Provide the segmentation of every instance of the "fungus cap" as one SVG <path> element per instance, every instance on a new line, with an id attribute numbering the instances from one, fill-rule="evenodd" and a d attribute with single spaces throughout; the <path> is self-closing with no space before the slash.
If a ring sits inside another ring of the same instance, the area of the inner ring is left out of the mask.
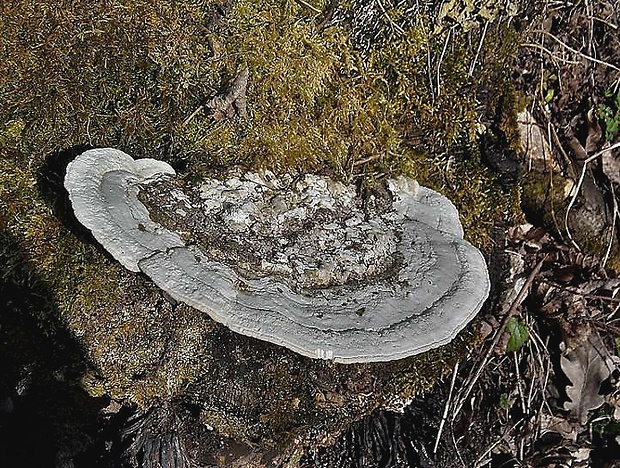
<path id="1" fill-rule="evenodd" d="M 362 199 L 354 188 L 317 175 L 275 177 L 272 173 L 229 174 L 226 178 L 207 179 L 200 186 L 184 189 L 173 179 L 174 171 L 168 164 L 151 159 L 136 160 L 116 149 L 106 148 L 86 151 L 68 166 L 65 182 L 77 218 L 112 255 L 129 270 L 143 272 L 172 297 L 206 313 L 235 332 L 281 345 L 303 355 L 345 363 L 387 361 L 404 358 L 449 343 L 479 311 L 489 292 L 488 272 L 481 252 L 464 240 L 456 208 L 447 198 L 405 177 L 389 180 L 385 187 Z"/>

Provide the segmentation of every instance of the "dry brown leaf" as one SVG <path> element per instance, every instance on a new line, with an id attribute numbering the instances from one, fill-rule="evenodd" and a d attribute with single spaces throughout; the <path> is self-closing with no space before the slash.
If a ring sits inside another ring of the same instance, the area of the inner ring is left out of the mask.
<path id="1" fill-rule="evenodd" d="M 549 432 L 553 432 L 561 435 L 565 439 L 575 442 L 578 434 L 575 423 L 571 422 L 564 417 L 542 414 L 540 424 L 541 436 Z"/>
<path id="2" fill-rule="evenodd" d="M 620 394 L 613 394 L 607 396 L 606 399 L 607 404 L 610 406 L 613 411 L 613 419 L 616 421 L 620 421 Z"/>
<path id="3" fill-rule="evenodd" d="M 620 156 L 617 152 L 609 151 L 605 151 L 601 156 L 601 163 L 602 169 L 604 173 L 611 182 L 618 184 L 620 184 Z M 610 145 L 607 143 L 607 148 Z"/>
<path id="4" fill-rule="evenodd" d="M 543 171 L 558 169 L 557 163 L 554 158 L 546 136 L 542 129 L 528 110 L 525 110 L 517 115 L 517 121 L 520 133 L 520 142 L 521 150 L 529 164 L 534 168 Z"/>
<path id="5" fill-rule="evenodd" d="M 570 400 L 563 407 L 570 412 L 570 417 L 584 425 L 588 417 L 588 412 L 601 406 L 604 402 L 604 397 L 598 393 L 603 381 L 609 377 L 611 370 L 612 362 L 607 358 L 608 353 L 598 335 L 591 335 L 585 342 L 570 352 L 565 356 L 561 356 L 560 364 L 562 369 L 572 384 L 567 386 L 566 393 Z"/>
<path id="6" fill-rule="evenodd" d="M 100 414 L 108 415 L 112 414 L 116 414 L 123 408 L 122 404 L 115 400 L 111 400 L 109 404 L 104 408 L 100 409 Z"/>
<path id="7" fill-rule="evenodd" d="M 585 447 L 581 447 L 579 448 L 573 452 L 573 463 L 586 462 L 586 463 L 590 460 L 591 448 Z"/>
<path id="8" fill-rule="evenodd" d="M 605 396 L 606 402 L 609 406 L 613 413 L 613 417 L 616 422 L 620 422 L 620 381 L 616 378 L 612 379 L 613 388 L 612 392 Z M 620 357 L 616 355 L 612 355 L 610 359 L 615 369 L 620 369 Z"/>
<path id="9" fill-rule="evenodd" d="M 249 69 L 246 67 L 236 76 L 232 83 L 230 88 L 225 95 L 215 97 L 211 99 L 206 103 L 206 107 L 213 110 L 213 117 L 217 120 L 238 116 L 243 118 L 247 116 L 247 103 L 246 94 L 249 76 Z"/>
<path id="10" fill-rule="evenodd" d="M 588 135 L 586 141 L 585 149 L 588 154 L 595 152 L 602 138 L 602 131 L 598 123 L 598 118 L 596 108 L 592 108 L 587 112 L 588 131 Z"/>

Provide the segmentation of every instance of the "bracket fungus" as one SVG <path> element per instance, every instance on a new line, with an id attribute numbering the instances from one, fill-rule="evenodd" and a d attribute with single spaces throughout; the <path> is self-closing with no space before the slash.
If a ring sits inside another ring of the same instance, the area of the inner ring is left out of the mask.
<path id="1" fill-rule="evenodd" d="M 276 177 L 270 173 L 237 173 L 205 180 L 199 186 L 187 187 L 174 178 L 174 170 L 165 163 L 151 159 L 136 160 L 117 149 L 104 148 L 85 151 L 68 165 L 65 182 L 77 218 L 116 259 L 131 271 L 144 273 L 170 296 L 204 312 L 236 332 L 281 345 L 306 356 L 345 363 L 389 361 L 404 358 L 448 343 L 479 311 L 489 292 L 489 279 L 485 261 L 480 251 L 464 240 L 457 209 L 447 198 L 405 177 L 394 179 L 364 198 L 357 194 L 355 188 L 318 175 Z"/>

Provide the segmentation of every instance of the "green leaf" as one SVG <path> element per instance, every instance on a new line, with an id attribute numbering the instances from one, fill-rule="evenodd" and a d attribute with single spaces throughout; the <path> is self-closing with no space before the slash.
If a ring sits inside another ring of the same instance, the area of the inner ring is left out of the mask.
<path id="1" fill-rule="evenodd" d="M 506 410 L 510 407 L 510 403 L 509 398 L 507 393 L 502 393 L 500 396 L 500 398 L 499 405 L 501 409 Z"/>
<path id="2" fill-rule="evenodd" d="M 510 335 L 509 341 L 508 341 L 506 349 L 509 352 L 513 352 L 518 350 L 526 343 L 529 338 L 529 334 L 527 328 L 524 323 L 515 317 L 511 317 L 506 325 L 506 329 Z"/>
<path id="3" fill-rule="evenodd" d="M 554 95 L 554 90 L 555 89 L 552 88 L 548 89 L 544 99 L 545 104 L 546 103 L 548 103 L 553 99 Z"/>

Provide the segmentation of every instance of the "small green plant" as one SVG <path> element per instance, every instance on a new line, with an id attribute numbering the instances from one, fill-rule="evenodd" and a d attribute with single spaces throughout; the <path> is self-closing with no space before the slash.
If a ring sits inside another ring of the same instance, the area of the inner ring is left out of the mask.
<path id="1" fill-rule="evenodd" d="M 500 396 L 499 407 L 504 410 L 508 410 L 510 407 L 510 402 L 509 395 L 506 393 L 502 393 Z"/>
<path id="2" fill-rule="evenodd" d="M 547 74 L 546 72 L 544 81 L 541 85 L 541 90 L 543 97 L 543 104 L 548 104 L 556 97 L 558 90 L 559 85 L 558 78 L 556 74 Z"/>
<path id="3" fill-rule="evenodd" d="M 605 135 L 605 139 L 610 142 L 616 139 L 620 125 L 620 89 L 615 95 L 610 88 L 605 93 L 605 102 L 600 104 L 598 108 L 599 110 L 598 114 L 604 125 Z"/>
<path id="4" fill-rule="evenodd" d="M 510 336 L 507 345 L 506 350 L 509 352 L 513 352 L 519 349 L 527 342 L 529 338 L 529 334 L 526 325 L 520 320 L 514 317 L 511 317 L 506 325 L 506 329 Z"/>
<path id="5" fill-rule="evenodd" d="M 614 439 L 620 435 L 620 422 L 615 419 L 613 415 L 614 412 L 612 407 L 608 405 L 604 405 L 595 411 L 592 420 L 592 430 L 596 433 L 603 439 Z"/>

